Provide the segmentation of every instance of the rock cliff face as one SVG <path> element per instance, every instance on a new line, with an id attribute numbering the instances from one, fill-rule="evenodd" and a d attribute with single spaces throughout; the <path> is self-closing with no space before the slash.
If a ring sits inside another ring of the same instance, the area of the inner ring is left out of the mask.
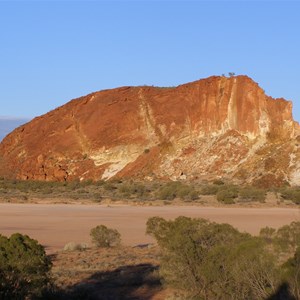
<path id="1" fill-rule="evenodd" d="M 74 100 L 18 128 L 5 138 L 0 145 L 0 171 L 2 176 L 23 179 L 43 180 L 104 179 L 115 177 L 134 177 L 150 179 L 154 177 L 176 179 L 214 178 L 223 177 L 240 181 L 268 185 L 279 185 L 286 181 L 295 184 L 300 183 L 300 146 L 299 125 L 292 119 L 292 103 L 282 99 L 273 99 L 265 95 L 263 90 L 256 83 L 246 76 L 235 77 L 212 77 L 171 88 L 144 87 L 125 87 L 97 92 Z"/>

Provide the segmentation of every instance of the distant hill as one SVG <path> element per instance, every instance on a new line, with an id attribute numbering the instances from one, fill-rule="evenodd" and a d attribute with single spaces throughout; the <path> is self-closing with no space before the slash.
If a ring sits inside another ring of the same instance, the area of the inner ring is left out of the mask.
<path id="1" fill-rule="evenodd" d="M 29 120 L 30 119 L 20 118 L 0 117 L 0 141 L 9 133 L 16 128 L 23 124 L 27 123 Z"/>

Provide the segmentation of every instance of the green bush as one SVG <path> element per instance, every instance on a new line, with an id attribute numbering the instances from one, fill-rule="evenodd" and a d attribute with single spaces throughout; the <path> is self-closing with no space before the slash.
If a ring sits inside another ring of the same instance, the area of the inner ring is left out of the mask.
<path id="1" fill-rule="evenodd" d="M 183 183 L 178 181 L 173 181 L 175 182 L 169 182 L 158 189 L 157 196 L 158 198 L 164 200 L 172 200 L 176 198 L 179 198 L 183 200 L 195 200 L 199 198 L 199 194 L 194 188 L 194 187 L 184 184 Z"/>
<path id="2" fill-rule="evenodd" d="M 222 180 L 218 179 L 217 179 L 213 181 L 213 184 L 216 185 L 224 185 L 225 184 Z"/>
<path id="3" fill-rule="evenodd" d="M 90 230 L 90 235 L 92 239 L 92 241 L 95 245 L 96 247 L 100 247 L 104 248 L 105 247 L 112 247 L 117 246 L 120 244 L 121 240 L 121 236 L 119 232 L 115 229 L 108 228 L 104 225 L 99 225 Z"/>
<path id="4" fill-rule="evenodd" d="M 50 286 L 50 277 L 49 273 L 51 268 L 51 264 L 50 259 L 46 256 L 44 248 L 36 241 L 25 235 L 17 233 L 10 236 L 10 238 L 0 235 L 0 299 L 30 299 L 36 297 L 40 297 L 45 289 Z"/>
<path id="5" fill-rule="evenodd" d="M 160 217 L 153 217 L 148 220 L 146 232 L 155 238 L 162 251 L 160 274 L 167 284 L 180 290 L 185 294 L 186 299 L 265 299 L 274 292 L 278 279 L 278 273 L 274 257 L 266 251 L 265 243 L 263 239 L 252 237 L 248 234 L 241 233 L 228 224 L 216 224 L 203 219 L 193 219 L 180 216 L 173 221 L 168 221 Z"/>
<path id="6" fill-rule="evenodd" d="M 135 198 L 145 198 L 148 196 L 149 192 L 146 188 L 142 183 L 137 183 L 131 182 L 133 183 L 124 183 L 120 186 L 118 190 L 119 192 L 123 197 L 130 198 L 134 197 Z"/>
<path id="7" fill-rule="evenodd" d="M 216 195 L 219 190 L 219 185 L 215 185 L 215 184 L 213 185 L 206 185 L 201 188 L 200 194 L 203 195 Z"/>
<path id="8" fill-rule="evenodd" d="M 199 192 L 195 190 L 194 190 L 190 191 L 190 192 L 188 196 L 188 199 L 191 200 L 196 200 L 200 198 L 199 196 Z"/>
<path id="9" fill-rule="evenodd" d="M 274 237 L 273 240 L 277 247 L 277 251 L 288 252 L 292 252 L 296 251 L 296 247 L 300 247 L 300 222 L 293 222 L 289 225 L 285 225 L 281 227 L 274 233 Z"/>
<path id="10" fill-rule="evenodd" d="M 234 187 L 230 187 L 228 188 L 219 190 L 217 193 L 217 199 L 219 202 L 223 202 L 225 204 L 233 204 L 235 203 L 234 198 L 235 200 L 238 196 L 238 190 Z"/>
<path id="11" fill-rule="evenodd" d="M 264 202 L 266 197 L 266 193 L 265 190 L 253 187 L 246 187 L 242 189 L 241 189 L 239 193 L 239 199 L 243 201 L 255 201 Z"/>
<path id="12" fill-rule="evenodd" d="M 300 247 L 298 247 L 295 252 L 294 256 L 292 258 L 288 259 L 286 263 L 283 264 L 283 268 L 284 280 L 289 283 L 290 288 L 293 295 L 294 295 L 295 299 L 300 299 Z"/>
<path id="13" fill-rule="evenodd" d="M 274 238 L 276 233 L 276 229 L 272 228 L 267 226 L 267 227 L 262 228 L 260 231 L 259 236 L 263 238 L 265 241 L 269 243 L 272 242 Z"/>
<path id="14" fill-rule="evenodd" d="M 117 187 L 113 182 L 109 181 L 107 181 L 103 186 L 106 191 L 113 191 L 117 189 Z"/>
<path id="15" fill-rule="evenodd" d="M 290 200 L 292 201 L 296 204 L 300 204 L 300 189 L 294 188 L 287 188 L 281 191 L 281 197 L 286 200 Z"/>
<path id="16" fill-rule="evenodd" d="M 180 183 L 174 182 L 170 182 L 160 187 L 157 193 L 157 197 L 160 199 L 165 200 L 171 200 L 175 199 L 176 195 L 177 185 Z"/>

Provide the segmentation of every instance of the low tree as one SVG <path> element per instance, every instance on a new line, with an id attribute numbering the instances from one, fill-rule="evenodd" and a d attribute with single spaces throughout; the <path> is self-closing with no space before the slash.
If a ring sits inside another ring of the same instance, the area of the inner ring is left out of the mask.
<path id="1" fill-rule="evenodd" d="M 295 221 L 288 225 L 285 225 L 276 230 L 272 228 L 266 227 L 267 228 L 262 228 L 260 232 L 260 236 L 268 240 L 269 244 L 273 248 L 273 252 L 276 252 L 281 261 L 281 262 L 289 258 L 296 251 L 297 247 L 300 247 L 300 222 L 295 222 Z"/>
<path id="2" fill-rule="evenodd" d="M 117 246 L 120 244 L 121 240 L 121 236 L 119 232 L 115 229 L 113 229 L 109 228 L 104 225 L 99 225 L 94 228 L 91 229 L 90 234 L 92 241 L 95 245 L 97 247 L 112 247 Z"/>
<path id="3" fill-rule="evenodd" d="M 230 225 L 213 223 L 203 219 L 195 219 L 180 217 L 171 222 L 159 217 L 153 217 L 147 221 L 147 233 L 155 237 L 162 250 L 162 256 L 160 272 L 166 283 L 183 291 L 189 299 L 262 299 L 272 294 L 275 290 L 278 280 L 278 272 L 273 256 L 266 251 L 266 242 L 260 237 L 255 238 L 248 234 L 241 233 Z"/>
<path id="4" fill-rule="evenodd" d="M 294 257 L 290 258 L 283 266 L 284 277 L 285 279 L 289 284 L 292 293 L 295 298 L 296 299 L 300 299 L 300 247 L 298 247 L 295 252 Z"/>
<path id="5" fill-rule="evenodd" d="M 50 277 L 51 261 L 46 255 L 44 248 L 35 240 L 25 235 L 17 233 L 10 236 L 10 238 L 0 235 L 0 299 L 28 299 L 41 296 L 43 292 L 50 284 Z"/>

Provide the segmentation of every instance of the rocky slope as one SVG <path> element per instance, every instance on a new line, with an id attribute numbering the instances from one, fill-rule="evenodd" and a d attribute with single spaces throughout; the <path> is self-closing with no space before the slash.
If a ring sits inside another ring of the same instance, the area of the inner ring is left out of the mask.
<path id="1" fill-rule="evenodd" d="M 9 133 L 14 129 L 19 126 L 29 121 L 29 119 L 21 118 L 20 118 L 0 117 L 0 141 Z"/>
<path id="2" fill-rule="evenodd" d="M 211 179 L 221 177 L 265 185 L 278 185 L 287 181 L 292 184 L 298 184 L 300 180 L 300 148 L 299 124 L 292 119 L 292 103 L 283 99 L 274 99 L 265 95 L 264 91 L 256 83 L 246 76 L 226 77 L 214 77 L 209 78 L 171 88 L 144 87 L 125 87 L 97 92 L 74 100 L 18 128 L 5 138 L 0 145 L 0 171 L 2 176 L 15 178 L 40 180 L 107 179 L 114 177 L 134 177 L 150 179 L 154 177 L 176 179 Z"/>

